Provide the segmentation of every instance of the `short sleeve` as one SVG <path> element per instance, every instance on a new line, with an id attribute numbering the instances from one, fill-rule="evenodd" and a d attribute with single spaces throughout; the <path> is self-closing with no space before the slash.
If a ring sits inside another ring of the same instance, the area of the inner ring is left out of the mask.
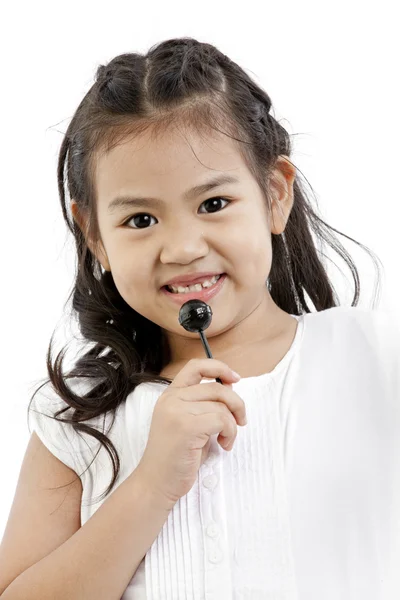
<path id="1" fill-rule="evenodd" d="M 55 413 L 60 409 L 68 407 L 67 403 L 59 397 L 50 383 L 47 383 L 36 392 L 30 405 L 29 410 L 29 427 L 30 431 L 35 431 L 39 438 L 52 454 L 78 474 L 80 473 L 80 465 L 78 459 L 81 443 L 80 436 L 73 428 L 71 424 L 61 422 L 53 418 Z M 73 410 L 69 409 L 59 415 L 60 419 L 71 416 Z"/>
<path id="2" fill-rule="evenodd" d="M 370 351 L 376 358 L 376 372 L 382 374 L 381 380 L 382 387 L 386 388 L 389 397 L 393 399 L 397 408 L 400 407 L 400 327 L 398 318 L 394 310 L 389 310 L 380 308 L 371 310 L 363 309 L 359 309 L 354 313 L 359 320 L 365 340 Z"/>
<path id="3" fill-rule="evenodd" d="M 378 309 L 370 312 L 372 316 L 370 325 L 371 337 L 371 343 L 374 344 L 377 354 L 381 358 L 383 365 L 387 366 L 389 374 L 397 381 L 400 375 L 399 371 L 400 361 L 400 327 L 397 315 L 393 311 L 389 310 Z"/>

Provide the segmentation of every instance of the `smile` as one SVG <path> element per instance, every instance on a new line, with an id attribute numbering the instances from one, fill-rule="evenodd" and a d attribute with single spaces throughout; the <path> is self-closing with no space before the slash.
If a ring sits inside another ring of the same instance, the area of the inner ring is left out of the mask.
<path id="1" fill-rule="evenodd" d="M 211 286 L 204 287 L 200 284 L 196 284 L 196 288 L 194 291 L 192 285 L 192 290 L 181 292 L 172 292 L 167 286 L 163 286 L 161 290 L 166 296 L 174 302 L 180 305 L 189 300 L 195 299 L 199 299 L 206 302 L 216 295 L 221 289 L 226 279 L 227 275 L 225 273 L 220 275 L 216 281 L 215 281 L 216 277 L 210 278 L 210 282 L 214 282 Z M 186 286 L 184 289 L 188 289 Z"/>

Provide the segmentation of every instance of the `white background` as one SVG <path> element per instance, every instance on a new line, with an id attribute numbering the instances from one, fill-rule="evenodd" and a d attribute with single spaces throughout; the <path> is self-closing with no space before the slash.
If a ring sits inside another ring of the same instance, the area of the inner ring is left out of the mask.
<path id="1" fill-rule="evenodd" d="M 2 12 L 0 88 L 1 116 L 1 333 L 2 345 L 1 368 L 0 455 L 1 472 L 0 538 L 4 532 L 28 438 L 27 407 L 36 383 L 46 377 L 45 358 L 50 337 L 56 327 L 61 328 L 64 305 L 71 288 L 75 262 L 72 239 L 68 236 L 61 214 L 56 181 L 57 155 L 65 130 L 80 101 L 93 82 L 97 66 L 124 52 L 146 52 L 153 44 L 172 37 L 190 36 L 217 46 L 252 75 L 271 97 L 275 114 L 295 140 L 292 160 L 315 191 L 321 216 L 330 225 L 374 250 L 384 267 L 379 308 L 396 311 L 400 289 L 398 278 L 399 156 L 398 143 L 400 131 L 398 72 L 400 49 L 395 2 L 337 1 L 333 4 L 308 0 L 235 3 L 231 1 L 173 2 L 80 2 L 11 2 Z M 360 306 L 372 307 L 375 274 L 369 257 L 355 245 L 339 236 L 360 269 L 362 292 Z M 338 256 L 329 254 L 339 267 L 330 273 L 339 292 L 343 281 L 340 269 L 352 284 L 350 273 Z M 351 304 L 352 287 L 342 298 L 344 304 Z"/>

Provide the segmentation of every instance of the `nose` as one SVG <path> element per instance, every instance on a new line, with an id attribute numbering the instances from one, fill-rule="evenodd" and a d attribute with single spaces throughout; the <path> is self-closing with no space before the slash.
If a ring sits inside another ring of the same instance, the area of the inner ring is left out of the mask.
<path id="1" fill-rule="evenodd" d="M 175 223 L 175 226 L 168 229 L 162 242 L 160 261 L 163 263 L 177 263 L 184 264 L 192 262 L 207 255 L 209 251 L 208 245 L 204 237 L 203 231 L 203 226 L 197 226 L 183 221 L 179 223 Z"/>

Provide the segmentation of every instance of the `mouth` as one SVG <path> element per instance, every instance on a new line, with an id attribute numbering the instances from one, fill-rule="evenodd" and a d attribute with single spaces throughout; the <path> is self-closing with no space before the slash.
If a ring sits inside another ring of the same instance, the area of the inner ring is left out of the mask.
<path id="1" fill-rule="evenodd" d="M 168 286 L 163 286 L 161 290 L 166 296 L 176 303 L 181 305 L 188 300 L 197 299 L 205 301 L 209 300 L 219 292 L 223 285 L 227 276 L 225 272 L 218 276 L 218 280 L 209 287 L 202 287 L 201 284 L 197 284 L 196 290 L 191 290 L 186 287 L 184 288 L 189 291 L 179 292 L 175 292 Z"/>

